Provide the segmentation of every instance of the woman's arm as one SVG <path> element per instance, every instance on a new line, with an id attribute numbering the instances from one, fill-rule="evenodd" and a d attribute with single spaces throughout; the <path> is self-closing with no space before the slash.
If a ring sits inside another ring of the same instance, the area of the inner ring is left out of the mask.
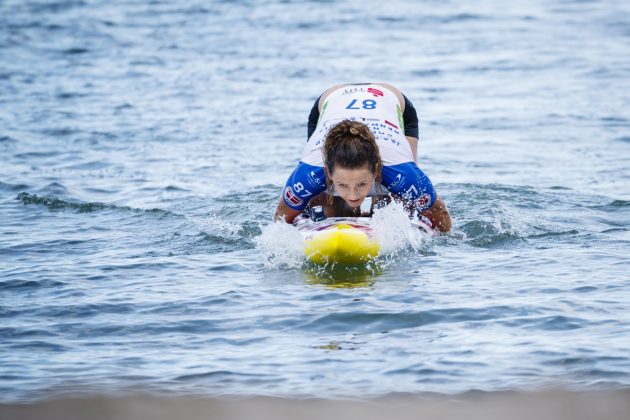
<path id="1" fill-rule="evenodd" d="M 428 209 L 421 213 L 425 216 L 432 222 L 433 226 L 437 228 L 441 232 L 449 232 L 452 226 L 452 221 L 446 205 L 442 199 L 438 195 L 433 205 Z"/>
<path id="2" fill-rule="evenodd" d="M 281 197 L 278 204 L 274 217 L 274 221 L 283 221 L 290 224 L 302 211 L 293 209 L 286 205 L 282 197 Z"/>

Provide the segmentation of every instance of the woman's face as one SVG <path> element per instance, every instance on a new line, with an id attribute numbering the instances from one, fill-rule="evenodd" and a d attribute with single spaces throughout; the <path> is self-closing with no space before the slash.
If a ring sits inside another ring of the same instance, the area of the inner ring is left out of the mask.
<path id="1" fill-rule="evenodd" d="M 331 174 L 326 167 L 326 171 L 334 186 L 335 190 L 339 195 L 351 208 L 355 208 L 359 207 L 371 190 L 374 179 L 374 175 L 369 169 L 367 164 L 361 168 L 349 169 L 337 166 Z"/>

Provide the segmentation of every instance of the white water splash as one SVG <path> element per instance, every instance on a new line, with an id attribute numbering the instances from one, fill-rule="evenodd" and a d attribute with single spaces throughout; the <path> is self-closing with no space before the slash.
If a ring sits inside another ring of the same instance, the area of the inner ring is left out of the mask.
<path id="1" fill-rule="evenodd" d="M 262 232 L 260 236 L 254 239 L 256 246 L 262 256 L 263 264 L 269 268 L 276 268 L 283 267 L 294 268 L 301 267 L 305 260 L 304 247 L 304 240 L 298 230 L 291 225 L 283 222 L 275 222 L 261 228 Z"/>
<path id="2" fill-rule="evenodd" d="M 373 215 L 371 225 L 374 230 L 374 235 L 379 245 L 380 255 L 395 254 L 410 247 L 417 251 L 426 248 L 430 236 L 422 232 L 415 226 L 411 222 L 404 208 L 402 203 L 393 202 L 384 208 L 376 209 Z"/>
<path id="3" fill-rule="evenodd" d="M 201 232 L 219 232 L 222 236 L 232 238 L 239 238 L 240 232 L 243 226 L 239 223 L 231 222 L 225 220 L 220 216 L 216 214 L 210 214 L 201 219 L 189 217 L 187 218 L 196 225 Z"/>
<path id="4" fill-rule="evenodd" d="M 386 261 L 396 261 L 400 254 L 409 250 L 418 251 L 425 250 L 431 237 L 412 224 L 402 204 L 393 202 L 386 207 L 375 210 L 371 225 L 374 231 L 374 237 L 379 245 L 379 259 L 371 263 L 379 265 Z M 261 227 L 262 234 L 254 240 L 262 258 L 263 264 L 269 268 L 300 268 L 306 260 L 304 253 L 304 239 L 298 230 L 291 225 L 281 222 L 277 222 Z"/>

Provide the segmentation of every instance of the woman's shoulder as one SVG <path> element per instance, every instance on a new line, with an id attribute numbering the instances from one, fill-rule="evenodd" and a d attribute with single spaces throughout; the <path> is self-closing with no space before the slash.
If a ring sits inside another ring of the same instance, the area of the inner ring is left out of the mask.
<path id="1" fill-rule="evenodd" d="M 333 92 L 343 87 L 353 85 L 350 83 L 345 83 L 343 84 L 337 84 L 330 87 L 323 92 L 320 96 L 319 103 L 319 107 L 321 111 L 321 107 L 329 95 Z"/>
<path id="2" fill-rule="evenodd" d="M 372 84 L 377 85 L 385 88 L 392 92 L 393 94 L 397 96 L 402 105 L 402 109 L 404 110 L 404 103 L 405 105 L 404 97 L 401 91 L 393 85 L 392 85 L 388 83 L 381 82 L 377 82 Z"/>

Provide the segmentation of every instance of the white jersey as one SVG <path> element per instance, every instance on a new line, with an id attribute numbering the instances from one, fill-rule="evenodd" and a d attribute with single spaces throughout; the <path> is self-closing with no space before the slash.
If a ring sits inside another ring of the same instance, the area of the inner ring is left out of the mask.
<path id="1" fill-rule="evenodd" d="M 324 168 L 323 147 L 327 134 L 332 127 L 343 120 L 357 121 L 366 125 L 374 135 L 379 149 L 383 165 L 381 172 L 381 184 L 383 188 L 379 190 L 373 189 L 371 195 L 389 191 L 409 202 L 422 211 L 428 208 L 435 202 L 436 194 L 430 180 L 416 165 L 409 142 L 406 138 L 402 111 L 399 99 L 392 91 L 379 85 L 372 84 L 346 85 L 333 91 L 325 97 L 315 129 L 307 142 L 303 152 L 303 157 L 287 180 L 283 193 L 284 203 L 292 209 L 301 210 L 306 207 L 310 199 L 326 190 L 326 177 Z"/>
<path id="2" fill-rule="evenodd" d="M 333 126 L 344 120 L 358 121 L 366 125 L 375 136 L 384 166 L 390 166 L 413 161 L 413 156 L 410 144 L 405 137 L 402 111 L 398 97 L 391 91 L 379 85 L 369 84 L 365 85 L 352 85 L 341 87 L 328 95 L 322 105 L 318 122 L 315 130 L 305 145 L 302 161 L 313 166 L 323 166 L 323 147 L 326 135 Z"/>

